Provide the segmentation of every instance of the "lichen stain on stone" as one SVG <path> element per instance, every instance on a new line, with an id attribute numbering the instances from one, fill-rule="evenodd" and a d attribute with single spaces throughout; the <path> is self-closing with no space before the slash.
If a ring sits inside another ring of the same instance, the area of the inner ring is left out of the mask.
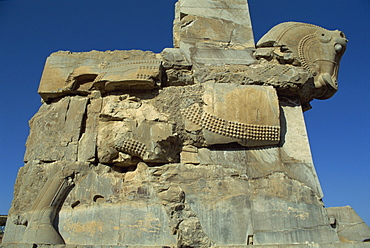
<path id="1" fill-rule="evenodd" d="M 104 223 L 103 222 L 93 221 L 88 221 L 90 222 L 80 223 L 75 223 L 71 222 L 67 225 L 66 226 L 66 230 L 68 230 L 68 232 L 74 233 L 78 233 L 91 236 L 95 235 L 99 233 L 103 232 Z"/>
<path id="2" fill-rule="evenodd" d="M 309 218 L 309 212 L 306 212 L 292 207 L 288 207 L 288 213 L 294 214 L 293 215 L 301 220 L 307 220 L 305 219 Z"/>
<path id="3" fill-rule="evenodd" d="M 150 216 L 146 216 L 146 218 L 141 220 L 138 220 L 133 224 L 125 226 L 129 229 L 135 229 L 139 230 L 143 232 L 150 233 L 159 233 L 161 230 L 160 220 L 156 218 Z"/>

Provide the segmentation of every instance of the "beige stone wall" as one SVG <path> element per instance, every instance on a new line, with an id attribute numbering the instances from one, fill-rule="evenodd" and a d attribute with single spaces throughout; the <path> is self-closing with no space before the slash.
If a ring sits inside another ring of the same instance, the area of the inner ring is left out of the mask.
<path id="1" fill-rule="evenodd" d="M 309 102 L 315 98 L 325 99 L 337 92 L 336 75 L 340 58 L 345 49 L 346 39 L 340 31 L 329 31 L 313 25 L 291 22 L 278 25 L 262 38 L 255 49 L 247 0 L 214 1 L 208 0 L 181 0 L 177 2 L 174 26 L 174 48 L 166 48 L 159 54 L 135 50 L 79 53 L 59 52 L 50 55 L 46 62 L 39 89 L 43 104 L 31 121 L 24 166 L 19 171 L 4 241 L 8 243 L 45 244 L 132 247 L 243 247 L 247 245 L 282 247 L 322 243 L 319 247 L 340 247 L 339 241 L 360 240 L 344 223 L 341 227 L 348 235 L 339 235 L 321 200 L 323 195 L 312 160 L 303 115 L 310 107 Z M 328 210 L 341 224 L 345 218 L 338 211 Z"/>

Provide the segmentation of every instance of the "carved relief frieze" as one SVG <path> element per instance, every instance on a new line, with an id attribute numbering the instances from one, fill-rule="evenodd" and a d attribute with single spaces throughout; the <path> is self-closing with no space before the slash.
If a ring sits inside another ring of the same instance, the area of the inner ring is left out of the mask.
<path id="1" fill-rule="evenodd" d="M 194 123 L 208 130 L 217 134 L 243 140 L 249 139 L 254 140 L 260 140 L 279 141 L 280 137 L 280 127 L 278 126 L 260 125 L 248 124 L 230 121 L 219 118 L 203 111 L 199 105 L 195 104 L 187 109 L 182 110 L 182 114 L 188 119 Z"/>

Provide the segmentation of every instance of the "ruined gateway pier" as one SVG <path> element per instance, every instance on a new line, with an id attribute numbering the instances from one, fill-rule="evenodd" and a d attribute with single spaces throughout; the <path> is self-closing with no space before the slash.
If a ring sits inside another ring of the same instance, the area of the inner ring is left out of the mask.
<path id="1" fill-rule="evenodd" d="M 275 245 L 281 247 L 369 247 L 368 243 L 362 241 L 370 238 L 369 228 L 350 207 L 325 209 L 321 200 L 323 195 L 312 160 L 302 112 L 310 109 L 310 100 L 330 98 L 338 89 L 337 78 L 340 60 L 346 48 L 346 36 L 340 31 L 330 31 L 314 25 L 295 22 L 282 23 L 273 28 L 255 44 L 250 21 L 247 0 L 179 0 L 176 5 L 174 28 L 174 48 L 166 48 L 159 54 L 135 50 L 127 51 L 56 52 L 50 55 L 46 62 L 39 89 L 43 104 L 31 121 L 24 166 L 19 171 L 2 247 L 20 247 L 61 245 L 67 247 L 92 246 L 103 247 L 234 247 Z"/>

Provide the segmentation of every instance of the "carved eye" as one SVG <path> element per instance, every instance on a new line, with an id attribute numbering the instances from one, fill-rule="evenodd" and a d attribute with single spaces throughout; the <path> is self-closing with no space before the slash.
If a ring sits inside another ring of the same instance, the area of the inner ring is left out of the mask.
<path id="1" fill-rule="evenodd" d="M 338 53 L 339 53 L 343 51 L 343 46 L 342 45 L 337 43 L 337 45 L 336 43 L 334 47 L 337 54 Z"/>
<path id="2" fill-rule="evenodd" d="M 332 35 L 320 32 L 317 34 L 317 35 L 320 41 L 324 43 L 328 43 L 332 38 Z"/>

